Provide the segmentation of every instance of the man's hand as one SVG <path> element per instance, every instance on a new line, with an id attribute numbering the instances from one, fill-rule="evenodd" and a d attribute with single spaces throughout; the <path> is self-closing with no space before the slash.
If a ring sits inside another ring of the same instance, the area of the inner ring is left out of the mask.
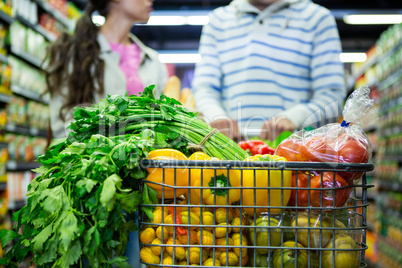
<path id="1" fill-rule="evenodd" d="M 281 117 L 277 118 L 273 118 L 264 122 L 261 133 L 259 137 L 262 139 L 273 140 L 284 131 L 293 131 L 296 129 L 296 125 L 289 120 L 285 118 Z"/>
<path id="2" fill-rule="evenodd" d="M 219 131 L 233 140 L 236 141 L 240 138 L 240 134 L 238 125 L 236 120 L 231 118 L 226 118 L 228 119 L 221 119 L 211 122 L 210 126 L 219 130 Z"/>

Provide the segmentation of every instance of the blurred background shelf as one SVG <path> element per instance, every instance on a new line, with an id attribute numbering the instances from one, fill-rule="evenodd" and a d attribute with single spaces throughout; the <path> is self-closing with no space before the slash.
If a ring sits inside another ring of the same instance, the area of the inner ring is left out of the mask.
<path id="1" fill-rule="evenodd" d="M 8 171 L 29 171 L 33 169 L 37 168 L 41 165 L 37 162 L 22 162 L 12 161 L 8 161 L 6 165 Z"/>

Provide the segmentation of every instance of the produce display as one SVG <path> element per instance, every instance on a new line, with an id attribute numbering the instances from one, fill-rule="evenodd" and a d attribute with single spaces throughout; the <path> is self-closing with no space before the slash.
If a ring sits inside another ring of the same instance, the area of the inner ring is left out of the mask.
<path id="1" fill-rule="evenodd" d="M 6 110 L 7 122 L 11 124 L 17 125 L 28 126 L 32 128 L 46 129 L 49 121 L 49 107 L 43 104 L 20 97 L 14 95 L 7 106 Z"/>
<path id="2" fill-rule="evenodd" d="M 10 88 L 11 84 L 12 68 L 10 64 L 4 62 L 0 62 L 0 93 L 5 94 L 11 94 L 11 92 Z"/>
<path id="3" fill-rule="evenodd" d="M 10 46 L 15 50 L 24 52 L 28 54 L 39 61 L 41 61 L 45 58 L 47 45 L 50 43 L 45 40 L 44 36 L 27 27 L 23 26 L 20 22 L 16 21 L 10 25 Z"/>
<path id="4" fill-rule="evenodd" d="M 91 107 L 76 107 L 68 138 L 54 141 L 45 153 L 37 159 L 41 166 L 34 171 L 40 175 L 29 184 L 27 205 L 15 214 L 16 230 L 23 226 L 21 233 L 10 230 L 0 230 L 2 246 L 15 242 L 0 263 L 14 268 L 32 251 L 33 262 L 42 267 L 67 267 L 85 266 L 86 262 L 91 267 L 129 267 L 124 255 L 129 233 L 139 228 L 140 260 L 151 267 L 155 265 L 179 267 L 197 266 L 289 267 L 312 267 L 359 267 L 364 246 L 363 242 L 365 215 L 356 212 L 357 207 L 367 206 L 362 199 L 353 194 L 348 200 L 350 189 L 363 188 L 358 179 L 349 185 L 342 172 L 354 179 L 354 171 L 329 165 L 320 168 L 307 162 L 296 165 L 284 156 L 265 154 L 251 156 L 236 143 L 198 119 L 196 114 L 184 109 L 177 100 L 165 96 L 155 99 L 152 85 L 138 96 L 109 96 Z M 307 204 L 301 204 L 298 196 L 306 196 Z M 135 214 L 140 209 L 139 227 Z M 357 171 L 370 170 L 370 164 Z M 306 182 L 308 187 L 298 186 Z"/>
<path id="5" fill-rule="evenodd" d="M 25 62 L 13 56 L 9 56 L 9 63 L 12 69 L 12 73 L 10 74 L 11 78 L 11 82 L 13 86 L 19 87 L 25 91 L 32 92 L 38 94 L 43 94 L 46 87 L 46 83 L 44 74 L 37 69 L 31 66 Z"/>

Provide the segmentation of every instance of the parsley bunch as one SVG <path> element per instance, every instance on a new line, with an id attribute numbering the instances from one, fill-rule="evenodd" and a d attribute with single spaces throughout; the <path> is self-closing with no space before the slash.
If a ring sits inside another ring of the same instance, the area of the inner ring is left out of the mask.
<path id="1" fill-rule="evenodd" d="M 34 253 L 33 261 L 40 267 L 69 267 L 73 265 L 82 265 L 84 257 L 89 261 L 91 267 L 130 267 L 123 256 L 125 251 L 129 232 L 136 230 L 133 214 L 140 204 L 150 204 L 156 202 L 156 192 L 145 185 L 141 195 L 138 180 L 144 178 L 146 174 L 139 166 L 141 158 L 146 157 L 148 151 L 158 148 L 164 147 L 170 139 L 163 134 L 154 132 L 150 130 L 144 130 L 138 135 L 129 135 L 117 138 L 108 138 L 98 134 L 93 136 L 84 142 L 74 142 L 70 144 L 65 139 L 55 140 L 44 155 L 37 160 L 43 165 L 34 171 L 41 174 L 29 184 L 27 205 L 13 215 L 13 220 L 17 222 L 16 230 L 23 228 L 22 235 L 10 230 L 1 230 L 0 234 L 2 245 L 7 245 L 11 240 L 15 240 L 14 246 L 0 262 L 11 267 L 17 267 L 16 263 L 20 263 L 30 251 Z M 148 207 L 142 207 L 146 214 L 152 218 L 152 210 Z"/>
<path id="2" fill-rule="evenodd" d="M 113 136 L 124 135 L 128 133 L 140 133 L 145 127 L 169 135 L 178 135 L 189 143 L 199 145 L 210 132 L 214 130 L 209 125 L 197 118 L 196 114 L 188 111 L 176 100 L 163 95 L 157 100 L 153 94 L 154 85 L 144 89 L 140 96 L 110 96 L 102 101 L 98 104 L 90 107 L 76 109 L 74 116 L 74 121 L 69 127 L 71 131 L 68 138 L 72 141 L 80 141 L 88 139 L 92 134 L 101 134 L 107 136 Z M 233 141 L 219 131 L 206 140 L 202 146 L 208 155 L 224 160 L 243 160 L 249 155 Z M 172 144 L 173 147 L 180 147 L 180 150 L 187 153 L 186 149 L 179 144 Z"/>

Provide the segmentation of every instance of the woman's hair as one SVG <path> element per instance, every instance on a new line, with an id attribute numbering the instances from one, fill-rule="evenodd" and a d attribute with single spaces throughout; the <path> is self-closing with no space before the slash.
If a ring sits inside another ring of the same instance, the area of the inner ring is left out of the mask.
<path id="1" fill-rule="evenodd" d="M 62 106 L 59 115 L 62 120 L 64 120 L 64 114 L 63 112 L 79 104 L 88 103 L 93 103 L 94 93 L 102 94 L 104 91 L 104 62 L 99 58 L 100 48 L 97 39 L 99 28 L 92 21 L 92 13 L 97 10 L 100 15 L 106 16 L 108 4 L 112 0 L 89 0 L 85 10 L 82 16 L 77 22 L 75 30 L 72 35 L 64 31 L 55 42 L 49 46 L 45 60 L 46 66 L 45 71 L 47 87 L 48 92 L 52 95 L 60 93 L 62 84 L 66 83 L 68 88 L 66 101 Z"/>

